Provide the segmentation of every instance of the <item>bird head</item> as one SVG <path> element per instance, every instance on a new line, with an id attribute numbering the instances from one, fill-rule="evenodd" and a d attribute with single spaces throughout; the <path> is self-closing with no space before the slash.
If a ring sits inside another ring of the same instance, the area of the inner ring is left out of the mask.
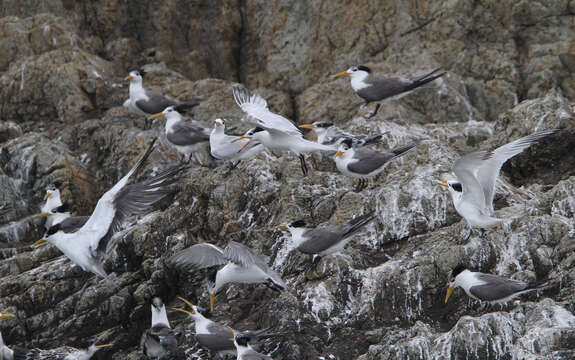
<path id="1" fill-rule="evenodd" d="M 214 122 L 214 128 L 217 129 L 219 128 L 223 130 L 225 129 L 225 121 L 223 119 L 217 118 Z"/>
<path id="2" fill-rule="evenodd" d="M 456 287 L 458 286 L 458 277 L 463 271 L 467 270 L 465 266 L 461 264 L 458 264 L 457 266 L 453 268 L 449 276 L 448 288 L 447 291 L 445 299 L 445 303 L 446 303 Z"/>
<path id="3" fill-rule="evenodd" d="M 38 246 L 39 245 L 45 242 L 52 242 L 59 239 L 64 234 L 61 230 L 60 224 L 55 224 L 50 227 L 44 235 L 44 237 L 33 244 L 32 243 L 32 247 Z"/>
<path id="4" fill-rule="evenodd" d="M 365 78 L 370 75 L 371 71 L 371 69 L 365 66 L 360 65 L 358 66 L 353 66 L 348 69 L 345 71 L 332 75 L 332 78 L 336 78 L 348 76 L 352 78 L 352 79 L 357 78 L 361 78 L 361 79 Z"/>
<path id="5" fill-rule="evenodd" d="M 342 156 L 351 149 L 353 144 L 352 139 L 348 138 L 347 138 L 343 140 L 342 140 L 339 145 L 338 150 L 335 154 L 334 156 L 336 159 L 341 157 Z"/>
<path id="6" fill-rule="evenodd" d="M 321 134 L 325 133 L 330 128 L 334 125 L 333 123 L 321 121 L 317 121 L 311 124 L 304 124 L 299 126 L 299 128 L 314 130 L 315 132 L 318 136 Z"/>
<path id="7" fill-rule="evenodd" d="M 437 184 L 439 185 L 449 190 L 449 191 L 453 197 L 460 197 L 462 194 L 462 184 L 457 179 L 453 177 L 448 175 L 441 179 L 441 181 Z"/>
<path id="8" fill-rule="evenodd" d="M 177 109 L 176 106 L 169 106 L 162 111 L 162 112 L 154 114 L 155 115 L 150 116 L 150 119 L 165 118 L 169 121 L 170 120 L 177 120 L 181 119 L 181 115 Z"/>
<path id="9" fill-rule="evenodd" d="M 126 76 L 124 80 L 126 81 L 130 81 L 132 83 L 142 83 L 145 72 L 142 70 L 134 70 L 130 72 L 128 76 Z"/>

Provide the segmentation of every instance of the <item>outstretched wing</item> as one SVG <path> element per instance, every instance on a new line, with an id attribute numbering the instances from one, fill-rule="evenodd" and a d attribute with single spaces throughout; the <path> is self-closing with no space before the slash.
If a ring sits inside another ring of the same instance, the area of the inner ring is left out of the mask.
<path id="1" fill-rule="evenodd" d="M 177 267 L 186 268 L 192 267 L 201 268 L 205 268 L 222 265 L 228 263 L 228 259 L 224 255 L 224 251 L 220 248 L 214 245 L 206 243 L 200 243 L 202 244 L 197 244 L 176 254 L 170 259 L 170 263 Z"/>
<path id="2" fill-rule="evenodd" d="M 490 159 L 491 153 L 484 151 L 480 151 L 471 153 L 455 161 L 452 170 L 462 185 L 463 194 L 462 197 L 466 200 L 471 202 L 487 215 L 488 213 L 488 209 L 486 205 L 486 199 L 481 185 L 476 177 L 477 170 L 484 165 L 486 161 Z"/>
<path id="3" fill-rule="evenodd" d="M 277 284 L 284 288 L 288 287 L 278 274 L 269 267 L 263 257 L 253 253 L 252 250 L 241 244 L 233 241 L 230 241 L 224 252 L 224 256 L 230 261 L 245 267 L 253 265 L 258 267 L 268 275 Z"/>

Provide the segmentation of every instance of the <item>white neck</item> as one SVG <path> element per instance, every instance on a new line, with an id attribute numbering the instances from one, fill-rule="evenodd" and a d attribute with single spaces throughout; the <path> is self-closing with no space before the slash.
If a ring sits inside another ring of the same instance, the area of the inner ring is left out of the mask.
<path id="1" fill-rule="evenodd" d="M 470 296 L 469 290 L 471 287 L 484 284 L 484 281 L 478 279 L 473 275 L 477 273 L 475 273 L 470 271 L 466 269 L 456 276 L 455 281 L 455 287 L 460 287 Z"/>
<path id="2" fill-rule="evenodd" d="M 294 244 L 296 247 L 300 245 L 303 241 L 302 234 L 309 229 L 301 227 L 295 228 L 290 227 L 289 230 L 292 236 L 292 240 Z"/>
<path id="3" fill-rule="evenodd" d="M 194 315 L 189 316 L 193 318 L 195 322 L 195 333 L 198 334 L 207 334 L 209 333 L 208 329 L 208 325 L 213 322 L 212 321 L 206 318 L 201 314 L 196 311 Z"/>
<path id="4" fill-rule="evenodd" d="M 182 118 L 180 114 L 176 112 L 173 111 L 166 115 L 166 123 L 165 128 L 166 134 L 172 131 L 172 127 L 178 122 L 182 120 Z"/>
<path id="5" fill-rule="evenodd" d="M 214 291 L 216 293 L 222 288 L 230 281 L 228 280 L 234 272 L 234 271 L 230 265 L 232 263 L 229 263 L 226 265 L 216 273 L 216 278 L 215 282 Z"/>
<path id="6" fill-rule="evenodd" d="M 351 79 L 351 85 L 354 90 L 357 91 L 367 87 L 372 86 L 364 81 L 369 77 L 370 74 L 364 71 L 357 71 L 359 72 L 355 72 L 350 75 Z"/>
<path id="7" fill-rule="evenodd" d="M 130 99 L 138 99 L 144 96 L 147 100 L 147 97 L 145 93 L 145 89 L 143 88 L 141 79 L 140 79 L 135 78 L 130 81 L 129 91 Z"/>
<path id="8" fill-rule="evenodd" d="M 225 126 L 223 125 L 219 125 L 221 126 L 214 126 L 214 127 L 211 134 L 220 136 L 225 134 Z"/>
<path id="9" fill-rule="evenodd" d="M 46 201 L 44 208 L 46 209 L 46 212 L 50 212 L 53 209 L 62 205 L 60 194 L 58 190 L 54 191 L 51 195 Z"/>
<path id="10" fill-rule="evenodd" d="M 152 310 L 152 320 L 151 325 L 153 326 L 161 323 L 164 324 L 170 328 L 170 325 L 167 316 L 165 305 L 162 305 L 162 306 L 159 310 L 151 304 Z"/>
<path id="11" fill-rule="evenodd" d="M 237 354 L 237 359 L 240 359 L 247 351 L 252 350 L 253 350 L 249 344 L 247 346 L 243 346 L 239 345 L 234 339 L 234 345 L 236 346 Z"/>

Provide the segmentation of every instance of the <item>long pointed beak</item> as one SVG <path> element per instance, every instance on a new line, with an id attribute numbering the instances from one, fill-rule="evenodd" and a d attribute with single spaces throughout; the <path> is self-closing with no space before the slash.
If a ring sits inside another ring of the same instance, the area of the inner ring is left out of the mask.
<path id="1" fill-rule="evenodd" d="M 178 299 L 182 301 L 192 308 L 194 307 L 194 304 L 188 300 L 182 297 L 178 297 Z"/>
<path id="2" fill-rule="evenodd" d="M 185 313 L 189 315 L 194 315 L 195 313 L 196 312 L 192 312 L 181 308 L 173 307 L 172 306 L 172 310 L 173 310 Z"/>
<path id="3" fill-rule="evenodd" d="M 160 113 L 162 112 L 158 113 L 157 113 L 151 116 L 150 115 L 150 119 L 153 119 L 165 117 L 164 113 Z"/>
<path id="4" fill-rule="evenodd" d="M 248 145 L 249 147 L 249 143 L 250 144 L 252 140 L 250 138 L 249 141 L 245 143 L 242 147 L 238 152 L 240 152 L 244 150 Z"/>
<path id="5" fill-rule="evenodd" d="M 281 225 L 274 227 L 277 229 L 284 230 L 288 230 L 288 227 L 285 225 Z"/>
<path id="6" fill-rule="evenodd" d="M 344 154 L 342 151 L 337 151 L 334 155 L 334 157 L 338 157 Z"/>
<path id="7" fill-rule="evenodd" d="M 112 346 L 112 344 L 102 344 L 100 345 L 96 345 L 95 347 L 99 349 L 107 347 Z"/>
<path id="8" fill-rule="evenodd" d="M 123 79 L 126 81 L 134 79 L 133 78 L 133 76 L 129 75 Z"/>
<path id="9" fill-rule="evenodd" d="M 12 314 L 7 313 L 5 314 L 0 314 L 0 320 L 6 319 L 14 317 L 16 317 Z"/>
<path id="10" fill-rule="evenodd" d="M 231 327 L 229 325 L 228 328 L 233 332 L 231 333 L 235 335 L 235 334 L 238 332 Z M 233 339 L 232 340 L 233 342 Z"/>
<path id="11" fill-rule="evenodd" d="M 342 72 L 332 75 L 332 78 L 337 78 L 346 76 L 350 76 L 350 75 L 347 71 L 343 71 L 345 72 Z"/>
<path id="12" fill-rule="evenodd" d="M 46 240 L 42 238 L 43 239 L 41 239 L 37 241 L 33 244 L 30 246 L 34 247 L 37 246 L 46 242 L 48 240 Z"/>
<path id="13" fill-rule="evenodd" d="M 44 197 L 44 200 L 47 200 L 51 195 L 52 194 L 47 192 Z"/>
<path id="14" fill-rule="evenodd" d="M 455 288 L 454 286 L 449 286 L 448 290 L 447 291 L 445 299 L 445 302 L 446 304 L 449 298 L 453 292 Z"/>
<path id="15" fill-rule="evenodd" d="M 439 182 L 439 185 L 445 187 L 447 189 L 449 188 L 448 181 L 445 179 L 441 179 L 441 182 Z"/>
<path id="16" fill-rule="evenodd" d="M 33 215 L 33 217 L 48 217 L 52 215 L 51 213 L 40 213 Z"/>
<path id="17" fill-rule="evenodd" d="M 299 125 L 299 128 L 308 129 L 312 130 L 312 129 L 316 128 L 311 124 L 302 124 L 304 125 Z"/>
<path id="18" fill-rule="evenodd" d="M 216 294 L 214 293 L 210 293 L 210 311 L 213 312 L 214 310 L 214 306 Z"/>

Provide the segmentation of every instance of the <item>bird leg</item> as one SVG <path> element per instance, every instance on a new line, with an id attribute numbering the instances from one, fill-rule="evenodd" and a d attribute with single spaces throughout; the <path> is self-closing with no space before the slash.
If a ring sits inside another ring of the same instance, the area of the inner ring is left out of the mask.
<path id="1" fill-rule="evenodd" d="M 358 181 L 357 185 L 354 191 L 358 193 L 365 189 L 367 186 L 368 180 L 366 179 L 360 178 Z"/>
<path id="2" fill-rule="evenodd" d="M 300 159 L 301 167 L 304 177 L 308 175 L 308 169 L 306 164 L 304 155 L 303 154 L 299 154 L 301 155 L 298 155 Z"/>
<path id="3" fill-rule="evenodd" d="M 374 110 L 365 116 L 366 119 L 369 119 L 375 116 L 377 113 L 381 105 L 380 103 L 377 103 Z"/>

